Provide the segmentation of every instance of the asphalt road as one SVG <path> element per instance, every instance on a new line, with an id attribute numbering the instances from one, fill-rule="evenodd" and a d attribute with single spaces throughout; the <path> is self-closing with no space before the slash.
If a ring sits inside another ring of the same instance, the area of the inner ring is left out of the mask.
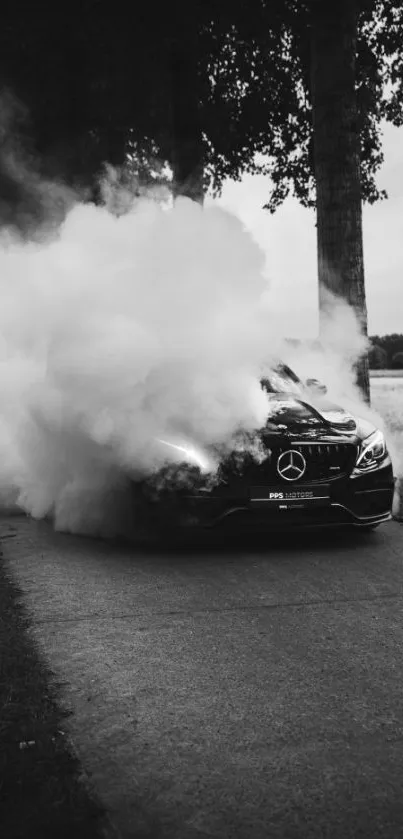
<path id="1" fill-rule="evenodd" d="M 337 838 L 403 837 L 403 526 L 395 522 L 371 535 L 314 536 L 263 543 L 151 552 L 53 533 L 48 525 L 11 517 L 0 524 L 1 544 L 9 566 L 26 593 L 36 635 L 55 672 L 66 681 L 66 700 L 74 712 L 69 725 L 81 758 L 122 837 L 165 839 L 271 839 L 275 837 L 333 839 Z"/>

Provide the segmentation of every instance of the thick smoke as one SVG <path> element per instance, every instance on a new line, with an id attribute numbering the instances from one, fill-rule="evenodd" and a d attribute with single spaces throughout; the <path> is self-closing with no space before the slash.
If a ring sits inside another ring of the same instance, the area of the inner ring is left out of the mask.
<path id="1" fill-rule="evenodd" d="M 12 499 L 34 517 L 52 517 L 58 529 L 105 534 L 126 530 L 134 515 L 128 484 L 130 478 L 155 473 L 176 451 L 162 441 L 182 446 L 230 445 L 235 431 L 252 431 L 264 425 L 269 405 L 258 379 L 278 356 L 292 361 L 302 377 L 316 376 L 326 381 L 334 395 L 365 411 L 352 384 L 352 364 L 364 346 L 353 314 L 342 304 L 335 304 L 326 332 L 326 347 L 321 351 L 298 350 L 295 359 L 285 345 L 275 314 L 275 301 L 269 301 L 264 270 L 264 255 L 237 218 L 215 206 L 203 208 L 183 198 L 170 207 L 167 202 L 137 198 L 132 204 L 126 192 L 122 200 L 101 208 L 76 202 L 51 240 L 21 243 L 7 231 L 2 238 L 0 250 L 0 384 L 2 396 L 0 419 L 1 490 L 5 501 Z"/>
<path id="2" fill-rule="evenodd" d="M 258 384 L 259 375 L 275 349 L 277 339 L 267 311 L 260 304 L 267 285 L 262 273 L 263 255 L 236 218 L 217 208 L 204 209 L 184 199 L 168 210 L 155 201 L 137 200 L 130 212 L 118 216 L 93 205 L 75 205 L 54 240 L 41 244 L 4 241 L 0 254 L 1 416 L 2 479 L 5 490 L 15 486 L 19 503 L 33 516 L 53 515 L 57 528 L 96 529 L 118 487 L 124 489 L 124 476 L 154 471 L 167 459 L 167 450 L 158 440 L 205 445 L 228 442 L 239 427 L 252 431 L 263 423 L 267 414 L 267 399 Z"/>

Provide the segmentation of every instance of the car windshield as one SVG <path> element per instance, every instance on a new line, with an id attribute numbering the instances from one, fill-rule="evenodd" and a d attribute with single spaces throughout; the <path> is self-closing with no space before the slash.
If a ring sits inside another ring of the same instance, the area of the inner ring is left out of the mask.
<path id="1" fill-rule="evenodd" d="M 286 365 L 280 364 L 271 370 L 261 381 L 262 386 L 268 393 L 294 393 L 301 394 L 302 384 L 297 375 Z"/>

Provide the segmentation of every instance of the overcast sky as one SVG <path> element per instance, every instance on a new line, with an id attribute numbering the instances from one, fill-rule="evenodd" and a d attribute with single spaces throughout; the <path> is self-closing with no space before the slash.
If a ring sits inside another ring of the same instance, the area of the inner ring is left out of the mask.
<path id="1" fill-rule="evenodd" d="M 224 188 L 221 203 L 238 214 L 267 254 L 267 270 L 276 311 L 280 311 L 287 325 L 287 333 L 304 336 L 314 334 L 317 328 L 317 282 L 315 218 L 313 212 L 303 208 L 293 199 L 287 200 L 274 216 L 261 209 L 268 196 L 267 179 L 263 176 L 246 176 L 240 184 L 229 182 Z M 385 162 L 377 177 L 379 187 L 387 190 L 389 198 L 372 206 L 364 205 L 364 250 L 369 327 L 369 334 L 403 333 L 403 130 L 386 125 L 384 131 L 384 148 Z"/>

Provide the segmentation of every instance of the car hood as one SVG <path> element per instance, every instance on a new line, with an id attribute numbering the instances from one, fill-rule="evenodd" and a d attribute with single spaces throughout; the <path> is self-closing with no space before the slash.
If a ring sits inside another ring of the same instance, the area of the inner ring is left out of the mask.
<path id="1" fill-rule="evenodd" d="M 269 413 L 267 422 L 263 432 L 267 433 L 297 436 L 312 439 L 325 437 L 356 436 L 359 431 L 357 420 L 341 407 L 327 400 L 321 400 L 320 410 L 318 404 L 314 405 L 309 399 L 302 396 L 298 397 L 293 394 L 268 394 L 269 406 Z"/>

